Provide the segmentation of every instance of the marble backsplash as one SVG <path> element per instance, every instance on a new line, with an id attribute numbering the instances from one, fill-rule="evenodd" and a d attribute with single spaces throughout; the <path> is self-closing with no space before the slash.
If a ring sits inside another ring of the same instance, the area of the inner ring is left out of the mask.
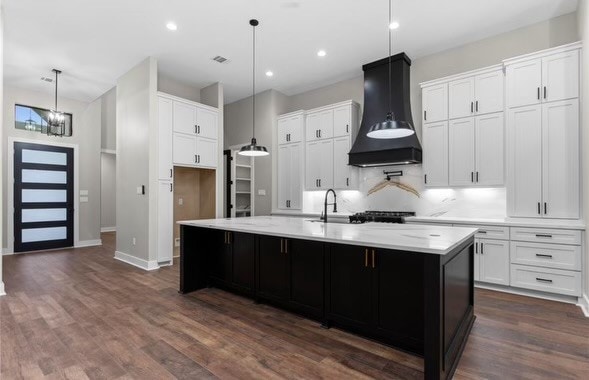
<path id="1" fill-rule="evenodd" d="M 504 218 L 506 214 L 506 191 L 505 187 L 495 188 L 463 188 L 425 189 L 422 179 L 422 169 L 420 165 L 381 168 L 370 168 L 360 169 L 359 191 L 338 191 L 338 212 L 343 213 L 353 213 L 368 210 L 399 211 L 413 211 L 420 216 L 438 216 L 492 218 Z M 395 186 L 387 186 L 369 195 L 369 191 L 382 183 L 386 176 L 383 174 L 383 170 L 403 170 L 403 176 L 392 178 L 391 181 L 398 181 L 413 188 L 419 193 L 419 197 L 407 191 Z M 303 203 L 305 213 L 320 213 L 323 208 L 325 191 L 304 192 Z"/>

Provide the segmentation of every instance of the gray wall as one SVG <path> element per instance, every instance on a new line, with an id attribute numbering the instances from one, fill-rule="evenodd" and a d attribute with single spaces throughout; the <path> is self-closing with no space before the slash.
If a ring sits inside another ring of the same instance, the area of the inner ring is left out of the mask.
<path id="1" fill-rule="evenodd" d="M 116 228 L 116 154 L 101 153 L 101 205 L 100 214 L 101 228 Z"/>
<path id="2" fill-rule="evenodd" d="M 116 163 L 116 188 L 117 200 L 116 221 L 117 225 L 116 250 L 143 260 L 149 260 L 149 193 L 150 128 L 153 121 L 150 110 L 155 94 L 157 70 L 155 59 L 148 58 L 117 80 L 116 133 L 117 158 Z M 146 195 L 138 195 L 135 189 L 143 185 L 146 189 Z M 136 238 L 136 246 L 131 242 Z"/>
<path id="3" fill-rule="evenodd" d="M 589 167 L 589 115 L 582 115 L 581 138 L 582 136 L 582 162 L 581 167 L 583 169 L 583 189 L 582 193 L 583 205 L 583 215 L 585 221 L 589 220 L 589 174 L 586 172 Z M 585 46 L 583 50 L 582 63 L 582 86 L 581 109 L 584 111 L 589 111 L 589 47 Z M 578 11 L 578 38 L 582 40 L 585 45 L 589 43 L 589 0 L 580 0 Z M 584 249 L 585 255 L 584 261 L 585 265 L 585 275 L 584 296 L 587 308 L 589 308 L 589 280 L 587 277 L 589 273 L 589 232 L 585 230 L 585 239 L 584 237 L 585 247 Z"/>
<path id="4" fill-rule="evenodd" d="M 80 241 L 100 239 L 100 175 L 100 157 L 101 135 L 100 127 L 101 119 L 99 100 L 90 104 L 63 98 L 59 99 L 59 110 L 73 114 L 73 137 L 50 137 L 40 133 L 14 129 L 14 104 L 21 104 L 35 106 L 51 110 L 54 104 L 54 96 L 50 93 L 43 93 L 10 87 L 4 87 L 4 106 L 2 146 L 7 147 L 9 137 L 34 140 L 40 143 L 57 143 L 78 144 L 79 150 L 79 189 L 89 191 L 89 203 L 80 203 L 79 237 Z M 2 179 L 3 193 L 2 203 L 6 210 L 7 198 L 6 191 L 9 181 L 5 174 Z M 8 212 L 2 214 L 3 220 L 3 247 L 7 247 L 6 225 Z M 3 150 L 1 159 L 3 172 L 7 174 L 7 151 Z"/>
<path id="5" fill-rule="evenodd" d="M 197 102 L 200 102 L 200 89 L 186 84 L 182 82 L 166 76 L 158 74 L 157 83 L 157 90 L 165 93 L 183 98 Z"/>
<path id="6" fill-rule="evenodd" d="M 102 101 L 101 118 L 101 142 L 101 148 L 112 151 L 116 150 L 116 87 L 114 87 L 100 97 Z"/>

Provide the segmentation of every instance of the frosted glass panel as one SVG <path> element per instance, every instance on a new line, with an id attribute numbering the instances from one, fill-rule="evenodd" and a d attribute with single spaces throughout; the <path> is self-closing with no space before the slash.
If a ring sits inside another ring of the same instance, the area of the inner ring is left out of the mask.
<path id="1" fill-rule="evenodd" d="M 22 223 L 37 222 L 63 221 L 67 220 L 67 209 L 64 208 L 60 209 L 22 209 Z"/>
<path id="2" fill-rule="evenodd" d="M 67 172 L 63 171 L 50 171 L 42 170 L 22 169 L 22 183 L 39 183 L 62 184 L 67 184 Z"/>
<path id="3" fill-rule="evenodd" d="M 66 202 L 66 190 L 53 190 L 31 189 L 22 189 L 22 203 L 43 202 Z"/>
<path id="4" fill-rule="evenodd" d="M 25 163 L 52 164 L 50 165 L 67 165 L 67 153 L 34 150 L 22 149 L 22 162 Z"/>
<path id="5" fill-rule="evenodd" d="M 25 243 L 35 242 L 42 241 L 61 240 L 66 239 L 67 235 L 67 227 L 49 227 L 51 228 L 22 229 L 22 242 Z"/>

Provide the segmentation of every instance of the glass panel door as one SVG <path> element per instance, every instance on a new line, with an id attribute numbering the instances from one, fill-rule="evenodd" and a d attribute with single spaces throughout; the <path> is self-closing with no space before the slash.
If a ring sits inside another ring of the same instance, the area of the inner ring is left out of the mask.
<path id="1" fill-rule="evenodd" d="M 20 252 L 61 248 L 73 246 L 73 217 L 74 213 L 73 172 L 73 149 L 53 146 L 15 142 L 14 147 L 15 152 L 14 167 L 14 235 L 15 241 L 14 248 L 15 252 Z"/>

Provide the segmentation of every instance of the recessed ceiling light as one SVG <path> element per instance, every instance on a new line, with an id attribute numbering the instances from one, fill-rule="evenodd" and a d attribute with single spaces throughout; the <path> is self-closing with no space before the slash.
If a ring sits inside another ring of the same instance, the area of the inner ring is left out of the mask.
<path id="1" fill-rule="evenodd" d="M 390 29 L 393 30 L 398 29 L 399 27 L 399 23 L 397 21 L 393 21 L 389 26 Z"/>
<path id="2" fill-rule="evenodd" d="M 271 71 L 268 71 L 265 73 L 267 77 L 271 77 L 275 74 Z"/>
<path id="3" fill-rule="evenodd" d="M 317 53 L 318 56 L 321 57 L 325 57 L 326 55 L 326 51 L 324 50 L 319 50 Z"/>
<path id="4" fill-rule="evenodd" d="M 174 22 L 168 22 L 166 25 L 167 29 L 172 31 L 176 31 L 178 27 L 177 26 Z"/>

